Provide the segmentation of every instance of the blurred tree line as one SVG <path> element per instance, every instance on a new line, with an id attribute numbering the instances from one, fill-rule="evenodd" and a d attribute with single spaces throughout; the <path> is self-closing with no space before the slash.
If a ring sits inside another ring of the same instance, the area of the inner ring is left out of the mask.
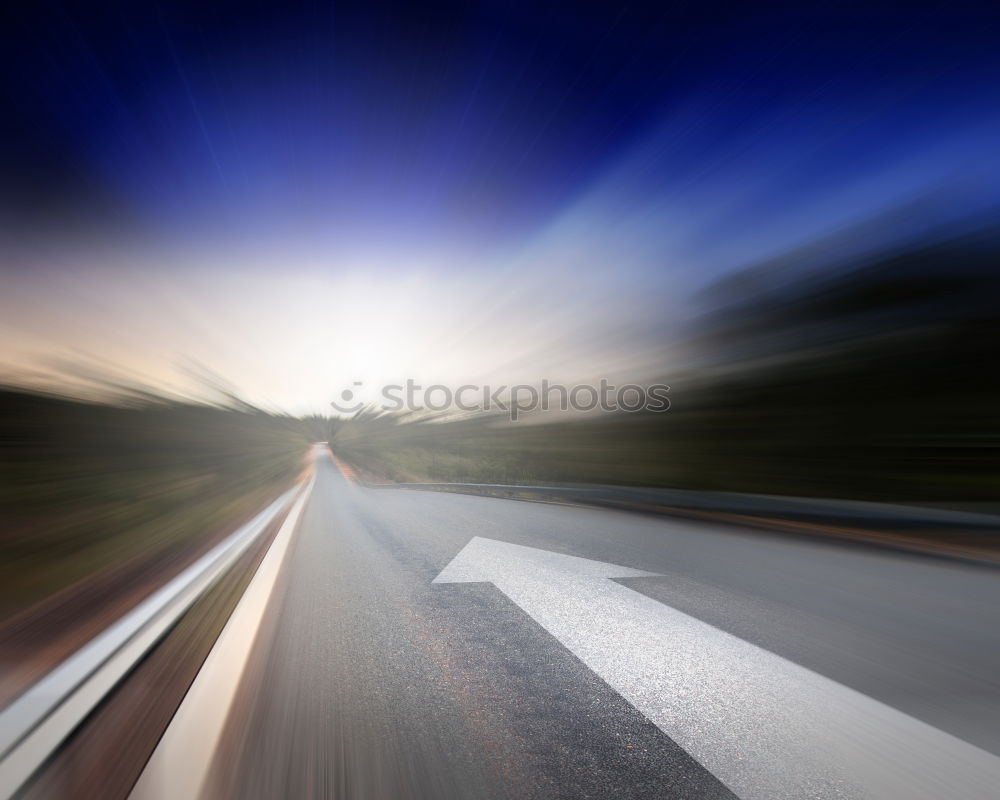
<path id="1" fill-rule="evenodd" d="M 170 556 L 213 531 L 238 524 L 292 483 L 304 468 L 308 442 L 315 440 L 315 422 L 265 412 L 232 398 L 215 405 L 172 400 L 139 391 L 119 391 L 101 403 L 4 387 L 0 390 L 0 617 L 98 571 L 136 559 L 153 562 Z"/>
<path id="2" fill-rule="evenodd" d="M 391 479 L 513 483 L 558 482 L 620 484 L 959 505 L 996 502 L 1000 465 L 1000 384 L 997 377 L 1000 350 L 1000 229 L 991 228 L 804 269 L 793 256 L 745 270 L 715 285 L 699 299 L 706 307 L 684 345 L 698 355 L 691 367 L 663 379 L 671 385 L 672 409 L 664 414 L 591 414 L 572 419 L 510 423 L 495 418 L 410 422 L 368 413 L 341 424 L 333 436 L 337 452 L 375 475 Z"/>

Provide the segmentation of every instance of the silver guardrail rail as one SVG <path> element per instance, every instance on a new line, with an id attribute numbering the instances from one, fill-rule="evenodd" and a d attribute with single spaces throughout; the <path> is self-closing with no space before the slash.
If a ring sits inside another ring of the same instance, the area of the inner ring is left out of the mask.
<path id="1" fill-rule="evenodd" d="M 302 483 L 288 490 L 252 519 L 44 676 L 0 712 L 0 799 L 7 800 L 15 795 L 101 701 L 218 578 L 241 557 L 270 524 L 310 484 Z"/>
<path id="2" fill-rule="evenodd" d="M 546 498 L 556 498 L 595 505 L 630 504 L 753 515 L 769 515 L 820 519 L 902 523 L 920 526 L 932 525 L 1000 530 L 1000 515 L 935 507 L 892 504 L 878 502 L 697 490 L 654 488 L 605 485 L 571 486 L 433 482 L 402 482 L 398 483 L 364 483 L 365 488 L 380 489 L 395 488 L 477 494 L 535 495 Z"/>

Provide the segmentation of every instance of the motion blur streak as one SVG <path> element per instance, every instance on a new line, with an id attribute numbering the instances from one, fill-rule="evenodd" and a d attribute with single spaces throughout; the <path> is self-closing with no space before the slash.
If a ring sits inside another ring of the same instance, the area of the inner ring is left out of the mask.
<path id="1" fill-rule="evenodd" d="M 0 699 L 7 701 L 201 554 L 286 489 L 304 468 L 308 437 L 302 422 L 243 407 L 199 405 L 140 395 L 119 396 L 116 404 L 100 404 L 0 390 L 4 479 L 0 487 L 3 540 L 0 640 L 4 654 L 4 668 L 0 677 Z"/>
<path id="2" fill-rule="evenodd" d="M 69 2 L 43 17 L 31 4 L 11 11 L 2 98 L 11 115 L 2 152 L 3 292 L 0 302 L 6 368 L 23 380 L 39 381 L 83 351 L 158 385 L 191 388 L 183 366 L 190 358 L 229 378 L 251 402 L 298 411 L 326 411 L 333 390 L 354 381 L 507 382 L 590 379 L 610 371 L 631 378 L 688 363 L 679 328 L 705 309 L 693 293 L 751 264 L 784 256 L 802 279 L 816 274 L 798 255 L 807 244 L 842 265 L 904 242 L 957 233 L 994 215 L 1000 192 L 997 20 L 989 6 L 825 5 L 608 9 L 596 4 L 366 4 L 365 9 L 270 3 L 172 4 L 112 3 L 101 9 Z M 846 244 L 824 238 L 850 228 Z"/>
<path id="3" fill-rule="evenodd" d="M 836 698 L 860 695 L 925 730 L 942 796 L 959 796 L 974 777 L 952 752 L 992 765 L 1000 750 L 1000 647 L 998 609 L 1000 438 L 1000 8 L 989 2 L 518 2 L 514 0 L 336 3 L 41 0 L 4 7 L 0 53 L 0 634 L 0 708 L 9 704 L 293 486 L 311 469 L 310 446 L 330 451 L 288 544 L 254 647 L 220 693 L 236 697 L 208 766 L 209 798 L 723 798 L 809 783 L 811 756 L 781 756 L 776 733 L 754 750 L 713 746 L 725 719 L 753 720 L 766 680 L 785 737 L 834 725 L 850 739 L 865 715 L 796 700 L 792 673 L 816 675 Z M 273 542 L 270 526 L 32 777 L 24 800 L 126 798 L 237 606 Z M 476 537 L 652 573 L 611 589 L 680 673 L 696 685 L 669 721 L 647 702 L 660 675 L 607 684 L 551 632 L 597 621 L 591 602 L 555 618 L 521 608 L 488 583 L 454 587 L 430 582 Z M 627 385 L 662 387 L 670 408 L 518 408 L 516 416 L 429 400 L 460 388 Z M 739 679 L 718 693 L 695 665 L 720 666 L 709 629 L 741 652 L 762 653 L 764 679 Z M 413 382 L 424 387 L 417 408 L 381 408 L 382 389 Z M 687 659 L 669 633 L 668 619 L 691 619 Z M 864 781 L 850 774 L 813 792 L 821 800 Z M 889 764 L 891 742 L 866 754 Z"/>

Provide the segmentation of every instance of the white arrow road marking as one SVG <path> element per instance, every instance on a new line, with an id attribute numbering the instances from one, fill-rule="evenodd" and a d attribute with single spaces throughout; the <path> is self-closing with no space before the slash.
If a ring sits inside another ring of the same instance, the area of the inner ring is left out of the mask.
<path id="1" fill-rule="evenodd" d="M 875 800 L 996 800 L 1000 779 L 1000 758 L 851 689 L 610 580 L 656 574 L 479 537 L 475 537 L 433 582 L 491 582 L 681 747 L 744 800 L 788 800 L 860 798 Z"/>

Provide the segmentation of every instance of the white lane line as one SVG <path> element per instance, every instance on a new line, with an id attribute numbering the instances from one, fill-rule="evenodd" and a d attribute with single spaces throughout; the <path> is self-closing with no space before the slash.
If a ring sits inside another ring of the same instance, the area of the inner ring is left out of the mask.
<path id="1" fill-rule="evenodd" d="M 475 536 L 433 582 L 491 582 L 657 726 L 743 800 L 869 799 L 874 800 L 996 800 L 1000 787 L 1000 758 L 794 663 L 634 591 L 610 579 L 653 576 L 645 572 Z"/>
<path id="2" fill-rule="evenodd" d="M 93 709 L 197 599 L 259 536 L 277 513 L 287 505 L 297 491 L 297 487 L 289 490 L 249 522 L 151 595 L 41 679 L 0 713 L 0 798 L 11 798 Z"/>
<path id="3" fill-rule="evenodd" d="M 265 611 L 299 518 L 315 484 L 315 474 L 290 511 L 241 599 L 237 605 L 130 794 L 130 800 L 192 800 L 200 796 Z"/>

